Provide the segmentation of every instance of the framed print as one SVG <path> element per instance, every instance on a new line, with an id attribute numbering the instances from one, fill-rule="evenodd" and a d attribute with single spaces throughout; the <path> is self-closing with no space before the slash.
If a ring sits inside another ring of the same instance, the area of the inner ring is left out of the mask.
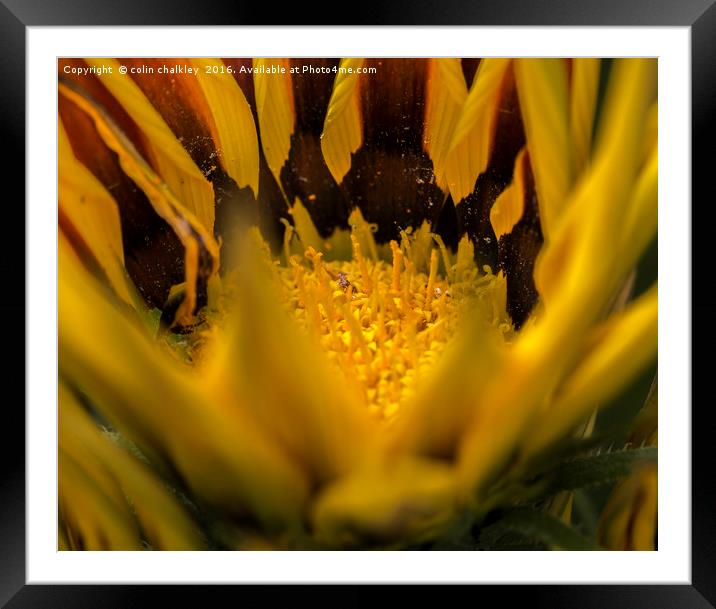
<path id="1" fill-rule="evenodd" d="M 712 606 L 713 486 L 708 470 L 709 409 L 691 395 L 692 370 L 710 359 L 691 355 L 691 333 L 705 345 L 711 329 L 706 245 L 691 247 L 692 197 L 706 198 L 707 143 L 713 132 L 716 9 L 707 4 L 642 8 L 633 2 L 535 14 L 511 4 L 486 16 L 479 7 L 381 8 L 379 26 L 270 26 L 257 6 L 172 9 L 171 18 L 152 7 L 22 6 L 4 2 L 3 127 L 11 154 L 5 184 L 22 191 L 8 198 L 9 229 L 3 266 L 9 278 L 5 309 L 11 333 L 26 319 L 25 419 L 8 400 L 7 430 L 26 428 L 6 446 L 3 601 L 9 606 L 126 606 L 162 593 L 202 602 L 226 583 L 480 583 L 486 592 L 561 606 Z M 16 239 L 25 241 L 26 281 L 20 268 Z"/>

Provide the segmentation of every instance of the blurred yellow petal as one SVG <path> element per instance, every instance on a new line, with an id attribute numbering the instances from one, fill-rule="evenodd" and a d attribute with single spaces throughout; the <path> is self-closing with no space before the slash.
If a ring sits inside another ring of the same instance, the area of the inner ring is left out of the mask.
<path id="1" fill-rule="evenodd" d="M 648 160 L 654 148 L 656 148 L 658 143 L 658 102 L 655 101 L 650 107 L 647 114 L 645 132 L 643 152 L 643 157 L 644 161 Z"/>
<path id="2" fill-rule="evenodd" d="M 106 65 L 112 69 L 110 74 L 103 70 L 97 76 L 123 107 L 140 128 L 146 139 L 156 171 L 168 185 L 185 207 L 195 215 L 205 230 L 212 234 L 214 226 L 214 196 L 213 187 L 204 176 L 163 119 L 129 75 L 120 73 L 118 61 L 108 58 L 86 60 L 89 65 L 99 68 Z"/>
<path id="3" fill-rule="evenodd" d="M 133 517 L 126 504 L 122 506 L 109 497 L 95 482 L 93 478 L 84 470 L 83 466 L 60 449 L 58 455 L 58 469 L 59 511 L 65 523 L 70 547 L 87 550 L 139 550 L 143 549 L 140 539 L 139 532 Z"/>
<path id="4" fill-rule="evenodd" d="M 258 197 L 259 179 L 259 158 L 257 133 L 251 109 L 241 89 L 233 76 L 226 71 L 226 67 L 221 60 L 213 58 L 189 59 L 197 70 L 196 77 L 207 101 L 213 121 L 212 127 L 221 165 L 239 187 L 251 187 L 254 197 Z"/>
<path id="5" fill-rule="evenodd" d="M 573 371 L 554 397 L 554 402 L 543 412 L 527 438 L 522 449 L 524 458 L 535 454 L 567 434 L 590 415 L 594 409 L 612 397 L 657 355 L 657 326 L 658 310 L 657 291 L 655 286 L 632 304 L 622 313 L 609 319 L 605 328 L 600 329 L 601 340 L 585 355 L 577 369 Z"/>
<path id="6" fill-rule="evenodd" d="M 566 434 L 588 417 L 597 405 L 611 397 L 638 371 L 651 360 L 656 352 L 657 310 L 655 289 L 613 321 L 606 337 L 562 386 L 558 399 L 548 412 L 540 408 L 556 388 L 566 368 L 576 355 L 576 342 L 553 336 L 549 340 L 541 334 L 547 326 L 543 321 L 525 330 L 485 388 L 461 442 L 459 456 L 461 482 L 468 497 L 476 497 L 474 493 L 482 491 L 517 453 L 533 455 L 554 440 Z M 560 413 L 550 417 L 550 412 Z"/>
<path id="7" fill-rule="evenodd" d="M 573 151 L 570 140 L 569 103 L 566 62 L 562 59 L 516 59 L 514 65 L 521 110 L 538 198 L 542 230 L 546 238 L 550 239 L 562 210 L 573 179 Z"/>
<path id="8" fill-rule="evenodd" d="M 505 79 L 512 60 L 497 58 L 488 58 L 481 61 L 470 89 L 455 126 L 445 165 L 445 175 L 450 193 L 456 205 L 473 191 L 478 176 L 486 170 L 496 127 L 498 106 Z"/>
<path id="9" fill-rule="evenodd" d="M 101 435 L 100 431 L 91 421 L 71 392 L 61 384 L 59 394 L 59 448 L 83 463 L 88 467 L 92 464 L 99 465 L 113 478 L 125 494 L 148 541 L 154 549 L 177 550 L 192 550 L 204 548 L 205 544 L 196 527 L 168 490 L 148 467 Z M 68 496 L 66 502 L 74 500 Z"/>
<path id="10" fill-rule="evenodd" d="M 364 60 L 359 58 L 343 58 L 340 63 L 340 70 L 335 79 L 321 137 L 321 149 L 327 166 L 336 182 L 340 184 L 351 166 L 351 154 L 361 147 L 363 140 L 363 132 L 361 119 L 359 79 L 360 75 L 355 71 L 363 65 Z"/>
<path id="11" fill-rule="evenodd" d="M 569 315 L 585 314 L 582 306 L 592 309 L 606 301 L 623 277 L 619 273 L 622 254 L 618 247 L 606 248 L 604 244 L 612 241 L 615 234 L 621 234 L 629 206 L 627 202 L 637 175 L 647 108 L 655 93 L 656 65 L 653 60 L 625 59 L 614 62 L 593 161 L 574 191 L 557 228 L 538 257 L 535 268 L 535 279 L 539 293 L 549 306 L 557 290 L 564 298 L 564 307 L 571 309 Z M 586 291 L 591 288 L 597 293 L 596 286 L 600 286 L 603 299 L 596 300 Z M 584 300 L 575 298 L 576 294 L 584 294 Z"/>
<path id="12" fill-rule="evenodd" d="M 656 462 L 644 466 L 622 481 L 614 488 L 601 516 L 597 531 L 597 539 L 607 550 L 626 550 L 649 551 L 655 549 L 655 544 L 658 510 L 658 480 Z"/>
<path id="13" fill-rule="evenodd" d="M 502 360 L 482 392 L 461 435 L 457 452 L 462 495 L 464 500 L 478 502 L 489 484 L 502 470 L 516 448 L 517 443 L 534 421 L 537 409 L 544 396 L 556 382 L 557 370 L 552 370 L 524 350 L 513 347 Z"/>
<path id="14" fill-rule="evenodd" d="M 113 502 L 119 510 L 131 513 L 130 505 L 126 502 L 126 497 L 119 483 L 106 463 L 96 458 L 84 441 L 76 441 L 67 425 L 67 419 L 72 420 L 71 416 L 65 417 L 68 391 L 61 383 L 58 393 L 58 445 L 68 458 L 81 466 L 84 473 L 94 486 Z"/>
<path id="15" fill-rule="evenodd" d="M 646 401 L 636 418 L 633 425 L 631 434 L 628 441 L 630 445 L 639 446 L 658 446 L 658 383 L 656 378 L 655 378 Z"/>
<path id="16" fill-rule="evenodd" d="M 69 143 L 62 121 L 58 119 L 58 188 L 60 225 L 68 222 L 89 250 L 105 274 L 110 284 L 121 299 L 128 303 L 132 303 L 127 277 L 125 272 L 120 220 L 116 202 L 89 170 L 76 159 Z"/>
<path id="17" fill-rule="evenodd" d="M 658 220 L 658 153 L 655 141 L 653 147 L 634 187 L 624 220 L 621 235 L 621 255 L 618 261 L 622 272 L 635 264 L 652 239 L 656 236 Z"/>
<path id="18" fill-rule="evenodd" d="M 322 353 L 298 328 L 280 306 L 280 297 L 265 267 L 271 262 L 259 252 L 256 242 L 245 247 L 237 281 L 242 285 L 240 295 L 229 304 L 226 336 L 221 337 L 214 358 L 207 365 L 226 387 L 240 396 L 259 422 L 289 454 L 320 482 L 349 470 L 369 452 L 373 436 L 373 424 L 367 412 L 330 368 Z"/>
<path id="19" fill-rule="evenodd" d="M 545 311 L 533 326 L 523 329 L 502 368 L 485 390 L 475 416 L 461 443 L 459 454 L 461 482 L 469 496 L 482 489 L 501 471 L 534 421 L 540 408 L 579 354 L 579 343 L 572 338 L 584 335 L 603 310 L 619 283 L 618 248 L 603 247 L 621 230 L 626 206 L 638 168 L 637 160 L 644 124 L 644 113 L 655 91 L 655 63 L 651 60 L 629 60 L 617 61 L 609 87 L 604 114 L 605 126 L 601 129 L 594 161 L 567 207 L 567 211 L 537 262 L 536 277 L 541 294 L 545 300 Z M 656 321 L 650 318 L 646 336 L 655 331 Z"/>
<path id="20" fill-rule="evenodd" d="M 525 163 L 529 162 L 529 158 L 526 152 L 526 148 L 522 148 L 515 160 L 513 176 L 513 181 L 497 198 L 490 211 L 490 221 L 495 233 L 495 238 L 499 240 L 501 236 L 509 234 L 522 217 L 524 210 L 526 193 L 525 188 Z"/>
<path id="21" fill-rule="evenodd" d="M 59 81 L 73 147 L 86 134 L 100 134 L 77 158 L 99 176 L 91 157 L 96 147 L 121 164 L 99 178 L 112 193 L 115 175 L 145 191 L 170 243 L 167 258 L 183 251 L 164 221 L 179 235 L 184 251 L 185 283 L 172 274 L 173 296 L 186 292 L 172 326 L 164 324 L 173 309 L 166 304 L 159 333 L 151 340 L 135 312 L 116 299 L 72 234 L 60 227 L 59 372 L 62 380 L 147 457 L 150 468 L 103 435 L 82 407 L 62 397 L 60 440 L 73 494 L 64 496 L 58 529 L 60 547 L 83 547 L 75 537 L 75 496 L 112 516 L 89 521 L 92 544 L 107 545 L 97 531 L 138 537 L 158 548 L 197 545 L 190 516 L 196 509 L 211 547 L 404 547 L 437 540 L 468 514 L 476 525 L 489 510 L 530 500 L 565 521 L 581 518 L 570 492 L 537 496 L 535 455 L 561 457 L 564 437 L 591 427 L 583 423 L 653 359 L 656 348 L 656 288 L 622 311 L 614 307 L 627 277 L 656 232 L 657 173 L 655 61 L 614 60 L 594 145 L 592 139 L 600 60 L 343 59 L 333 78 L 337 60 L 322 60 L 320 87 L 291 75 L 289 66 L 310 65 L 310 60 L 258 59 L 230 62 L 243 70 L 228 80 L 213 74 L 191 76 L 187 86 L 136 75 L 113 86 L 121 107 L 105 90 Z M 208 172 L 218 161 L 240 186 L 257 193 L 260 162 L 261 191 L 270 194 L 265 224 L 283 228 L 283 257 L 277 255 L 281 234 L 259 236 L 257 230 L 233 225 L 235 257 L 220 260 L 219 243 L 167 182 L 152 150 L 157 131 L 186 141 L 195 163 Z M 633 506 L 613 510 L 605 528 L 635 546 L 646 546 L 655 526 Z M 132 115 L 141 133 L 123 113 L 127 95 L 140 98 Z M 170 488 L 184 492 L 193 509 L 186 513 Z M 364 63 L 377 70 L 377 80 L 355 73 Z M 648 442 L 657 441 L 650 417 L 644 431 Z M 458 208 L 441 206 L 448 191 Z M 206 61 L 185 60 L 202 69 Z"/>
<path id="22" fill-rule="evenodd" d="M 72 547 L 67 533 L 66 528 L 63 522 L 60 522 L 58 528 L 58 551 L 64 551 L 77 549 L 81 549 Z"/>
<path id="23" fill-rule="evenodd" d="M 574 496 L 574 491 L 561 491 L 550 498 L 545 505 L 545 510 L 552 515 L 561 520 L 568 525 L 571 523 L 572 519 Z"/>
<path id="24" fill-rule="evenodd" d="M 288 158 L 296 118 L 291 80 L 289 60 L 274 58 L 253 59 L 255 97 L 262 147 L 267 163 L 279 186 L 281 185 L 281 170 Z"/>
<path id="25" fill-rule="evenodd" d="M 89 396 L 106 417 L 125 435 L 133 440 L 156 466 L 179 472 L 186 483 L 202 500 L 235 513 L 252 512 L 270 527 L 279 524 L 296 526 L 307 490 L 303 472 L 261 431 L 241 405 L 229 402 L 219 388 L 209 389 L 199 384 L 195 377 L 176 367 L 158 347 L 151 343 L 142 330 L 119 313 L 105 298 L 96 282 L 60 248 L 59 257 L 59 367 L 61 375 Z"/>
<path id="26" fill-rule="evenodd" d="M 599 84 L 601 59 L 592 58 L 576 58 L 571 60 L 570 105 L 570 131 L 573 144 L 574 164 L 575 175 L 579 174 L 586 166 L 590 152 Z"/>
<path id="27" fill-rule="evenodd" d="M 330 546 L 351 546 L 366 540 L 375 544 L 391 544 L 398 540 L 402 543 L 416 543 L 425 538 L 435 537 L 447 526 L 455 513 L 455 477 L 452 468 L 440 462 L 417 458 L 406 458 L 391 463 L 357 471 L 329 486 L 318 498 L 313 511 L 313 521 L 318 541 Z"/>
<path id="28" fill-rule="evenodd" d="M 468 94 L 460 59 L 454 58 L 436 58 L 428 60 L 428 69 L 425 120 L 423 135 L 425 149 L 432 160 L 436 182 L 446 192 L 447 186 L 445 175 L 445 169 L 447 154 L 451 144 L 453 131 L 457 123 L 459 116 Z"/>

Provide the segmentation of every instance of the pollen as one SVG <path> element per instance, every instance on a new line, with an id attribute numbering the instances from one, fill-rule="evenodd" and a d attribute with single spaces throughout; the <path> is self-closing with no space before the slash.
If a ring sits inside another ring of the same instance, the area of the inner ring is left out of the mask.
<path id="1" fill-rule="evenodd" d="M 419 390 L 420 382 L 434 369 L 446 346 L 454 336 L 466 311 L 479 307 L 507 337 L 514 329 L 505 311 L 505 286 L 502 274 L 494 275 L 488 266 L 479 270 L 473 259 L 473 249 L 467 238 L 462 239 L 455 262 L 442 242 L 429 233 L 427 226 L 413 234 L 403 232 L 401 242 L 391 241 L 382 253 L 371 239 L 365 243 L 365 225 L 361 222 L 354 226 L 350 236 L 351 258 L 344 260 L 326 260 L 326 255 L 309 245 L 301 254 L 285 255 L 285 264 L 275 264 L 284 303 L 289 314 L 304 331 L 318 342 L 339 375 L 353 388 L 376 418 L 388 420 Z"/>

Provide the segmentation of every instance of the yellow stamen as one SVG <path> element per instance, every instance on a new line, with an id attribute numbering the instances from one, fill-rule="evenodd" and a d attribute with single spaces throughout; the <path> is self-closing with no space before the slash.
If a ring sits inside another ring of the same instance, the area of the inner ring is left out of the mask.
<path id="1" fill-rule="evenodd" d="M 372 289 L 372 284 L 370 275 L 369 275 L 365 259 L 362 254 L 361 247 L 357 237 L 352 232 L 351 236 L 351 240 L 353 247 L 354 257 L 358 263 L 364 287 L 367 293 L 370 293 Z"/>
<path id="2" fill-rule="evenodd" d="M 430 273 L 426 290 L 425 301 L 425 309 L 429 310 L 431 305 L 434 292 L 438 266 L 438 256 L 436 251 L 432 250 L 431 254 L 430 269 Z"/>
<path id="3" fill-rule="evenodd" d="M 393 255 L 392 289 L 397 292 L 400 288 L 400 279 L 401 267 L 403 256 L 402 252 L 395 241 L 391 241 L 390 245 Z"/>
<path id="4" fill-rule="evenodd" d="M 442 241 L 437 237 L 428 250 L 419 254 L 424 261 L 428 255 L 430 263 L 427 272 L 420 271 L 412 257 L 415 236 L 404 233 L 401 246 L 391 240 L 392 263 L 379 259 L 365 258 L 357 225 L 351 235 L 353 258 L 347 261 L 325 260 L 323 254 L 312 247 L 307 248 L 302 261 L 298 256 L 289 257 L 289 267 L 275 265 L 283 292 L 282 297 L 293 319 L 325 349 L 328 358 L 362 399 L 370 413 L 381 419 L 391 419 L 415 392 L 420 381 L 434 370 L 446 344 L 455 334 L 463 309 L 485 298 L 494 306 L 480 307 L 495 325 L 505 322 L 504 302 L 498 295 L 498 277 L 480 272 L 472 259 L 472 250 L 462 243 L 457 266 L 451 265 L 450 254 Z M 447 270 L 447 278 L 440 273 L 441 259 Z M 505 328 L 506 336 L 512 329 L 508 322 Z"/>

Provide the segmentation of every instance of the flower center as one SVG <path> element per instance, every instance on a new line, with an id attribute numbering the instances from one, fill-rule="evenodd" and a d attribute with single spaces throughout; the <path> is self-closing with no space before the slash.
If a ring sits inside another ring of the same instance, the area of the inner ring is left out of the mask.
<path id="1" fill-rule="evenodd" d="M 481 311 L 506 335 L 512 332 L 512 325 L 505 311 L 505 283 L 502 274 L 494 275 L 488 266 L 481 273 L 473 259 L 473 248 L 466 237 L 461 241 L 456 262 L 439 238 L 430 234 L 426 225 L 414 234 L 404 234 L 400 246 L 395 240 L 382 247 L 383 260 L 371 237 L 367 244 L 360 223 L 350 234 L 352 259 L 327 261 L 324 254 L 309 246 L 302 255 L 287 255 L 289 265 L 276 266 L 286 308 L 302 329 L 317 340 L 337 370 L 361 397 L 372 414 L 380 419 L 390 419 L 418 389 L 421 380 L 429 374 L 458 328 L 464 313 L 482 302 Z"/>

